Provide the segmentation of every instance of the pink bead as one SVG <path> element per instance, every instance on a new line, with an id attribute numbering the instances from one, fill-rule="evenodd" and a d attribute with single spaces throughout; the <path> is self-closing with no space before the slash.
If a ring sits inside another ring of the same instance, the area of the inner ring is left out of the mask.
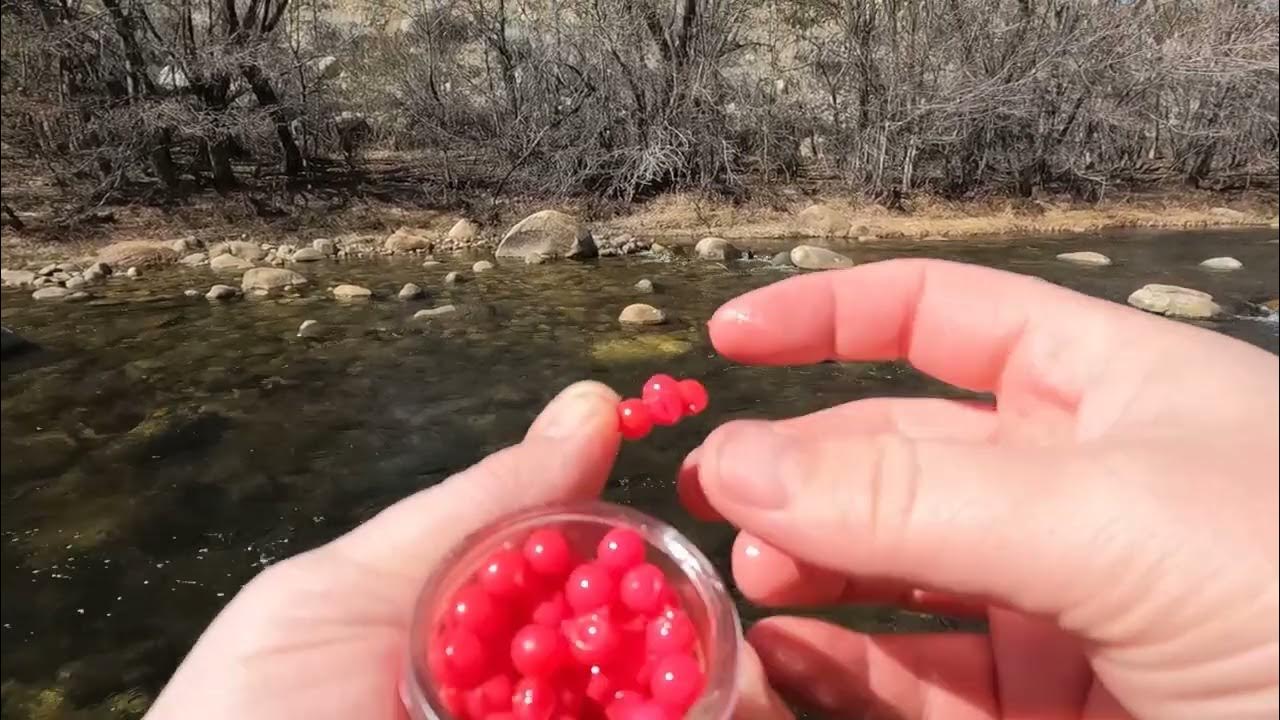
<path id="1" fill-rule="evenodd" d="M 562 578 L 571 570 L 573 559 L 569 545 L 563 533 L 555 529 L 545 528 L 534 531 L 524 543 L 523 554 L 528 566 L 535 572 L 541 575 Z"/>
<path id="2" fill-rule="evenodd" d="M 607 607 L 612 601 L 616 592 L 615 581 L 606 568 L 594 563 L 587 563 L 576 568 L 570 573 L 564 592 L 567 603 L 575 612 L 583 613 Z"/>
<path id="3" fill-rule="evenodd" d="M 686 614 L 678 610 L 671 610 L 650 621 L 646 629 L 646 650 L 651 656 L 662 657 L 686 651 L 692 647 L 696 639 L 695 628 Z"/>
<path id="4" fill-rule="evenodd" d="M 526 584 L 525 573 L 527 568 L 522 553 L 513 549 L 501 549 L 494 553 L 482 567 L 479 573 L 479 583 L 487 592 L 499 597 L 507 597 L 520 593 Z"/>
<path id="5" fill-rule="evenodd" d="M 643 438 L 651 432 L 654 423 L 648 408 L 641 399 L 627 399 L 620 402 L 618 408 L 619 425 L 621 434 L 627 439 L 634 440 Z"/>
<path id="6" fill-rule="evenodd" d="M 538 678 L 524 678 L 516 686 L 512 700 L 512 710 L 516 720 L 548 720 L 556 709 L 556 690 L 548 681 Z"/>
<path id="7" fill-rule="evenodd" d="M 655 394 L 677 390 L 678 383 L 675 378 L 670 375 L 663 373 L 659 373 L 650 377 L 643 386 L 641 396 L 646 397 Z"/>
<path id="8" fill-rule="evenodd" d="M 483 645 L 474 632 L 461 628 L 456 628 L 447 632 L 442 639 L 443 666 L 446 674 L 445 682 L 469 689 L 484 680 L 487 674 L 489 657 Z"/>
<path id="9" fill-rule="evenodd" d="M 600 541 L 597 548 L 597 558 L 600 563 L 612 571 L 620 573 L 644 562 L 646 551 L 646 544 L 642 537 L 635 531 L 628 528 L 613 528 Z"/>
<path id="10" fill-rule="evenodd" d="M 467 629 L 482 637 L 491 637 L 501 631 L 505 625 L 505 618 L 492 597 L 479 585 L 469 584 L 458 591 L 449 610 L 449 618 L 455 626 Z"/>
<path id="11" fill-rule="evenodd" d="M 682 402 L 685 414 L 691 416 L 699 414 L 709 405 L 709 397 L 705 388 L 699 381 L 691 379 L 684 379 L 677 382 L 677 389 Z"/>
<path id="12" fill-rule="evenodd" d="M 654 425 L 663 426 L 669 426 L 677 424 L 684 414 L 684 405 L 675 387 L 666 390 L 645 395 L 642 401 Z"/>
<path id="13" fill-rule="evenodd" d="M 526 676 L 545 677 L 553 673 L 563 663 L 564 651 L 561 638 L 556 629 L 538 624 L 531 624 L 520 629 L 513 638 L 511 644 L 511 660 L 517 671 Z"/>
<path id="14" fill-rule="evenodd" d="M 692 655 L 685 653 L 676 653 L 661 658 L 655 663 L 650 682 L 650 689 L 653 699 L 682 713 L 690 707 L 703 690 L 704 676 L 700 663 Z"/>
<path id="15" fill-rule="evenodd" d="M 620 633 L 604 613 L 590 613 L 568 621 L 564 625 L 563 631 L 568 644 L 570 654 L 582 665 L 604 665 L 612 661 L 621 641 Z"/>
<path id="16" fill-rule="evenodd" d="M 531 617 L 534 623 L 558 629 L 563 621 L 569 617 L 569 606 L 562 591 L 557 591 L 550 598 L 535 605 Z"/>
<path id="17" fill-rule="evenodd" d="M 623 575 L 619 588 L 620 600 L 625 607 L 639 613 L 650 614 L 657 612 L 666 595 L 667 586 L 665 574 L 657 566 L 647 563 L 643 563 L 632 568 Z"/>

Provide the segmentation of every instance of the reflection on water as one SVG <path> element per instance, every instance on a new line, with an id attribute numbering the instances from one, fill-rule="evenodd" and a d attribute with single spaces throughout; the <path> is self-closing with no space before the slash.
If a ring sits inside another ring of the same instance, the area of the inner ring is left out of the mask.
<path id="1" fill-rule="evenodd" d="M 3 718 L 137 716 L 204 625 L 244 582 L 266 564 L 332 538 L 388 504 L 518 439 L 537 410 L 562 386 L 589 377 L 631 393 L 655 370 L 703 378 L 713 399 L 707 414 L 624 449 L 608 495 L 674 522 L 725 567 L 732 536 L 729 530 L 688 520 L 673 500 L 672 474 L 680 459 L 712 426 L 735 417 L 781 417 L 873 395 L 957 394 L 897 364 L 829 364 L 789 369 L 745 369 L 714 355 L 702 326 L 719 302 L 787 275 L 757 262 L 728 267 L 707 263 L 606 260 L 596 264 L 503 267 L 456 287 L 441 284 L 444 271 L 466 267 L 461 261 L 430 269 L 402 259 L 356 264 L 318 264 L 304 269 L 315 283 L 306 297 L 214 304 L 182 297 L 182 289 L 211 285 L 209 272 L 182 270 L 132 283 L 117 279 L 88 304 L 36 304 L 24 293 L 4 291 L 3 323 L 42 345 L 42 351 L 3 361 Z M 994 243 L 854 247 L 848 252 L 861 262 L 896 256 L 944 256 L 1033 274 L 1118 302 L 1145 282 L 1166 282 L 1204 289 L 1226 302 L 1277 296 L 1277 252 L 1273 231 L 1109 235 L 1086 242 L 1036 239 Z M 843 622 L 882 631 L 938 626 L 939 620 L 874 608 L 840 615 Z M 621 306 L 640 299 L 662 306 L 673 322 L 656 330 L 622 330 L 614 321 Z M 1274 323 L 1235 319 L 1210 326 L 1275 352 L 1279 344 Z M 387 299 L 344 305 L 325 297 L 324 288 L 341 281 L 367 285 Z M 1087 247 L 1113 256 L 1112 268 L 1076 268 L 1052 260 L 1056 252 Z M 408 320 L 414 309 L 448 302 L 464 308 L 460 316 L 424 323 Z M 1241 259 L 1246 270 L 1216 275 L 1195 267 L 1203 258 L 1224 253 Z M 413 280 L 433 294 L 423 305 L 390 300 L 401 284 Z M 298 323 L 312 317 L 330 328 L 321 342 L 296 339 Z M 631 285 L 644 276 L 658 283 L 659 294 L 638 299 Z"/>

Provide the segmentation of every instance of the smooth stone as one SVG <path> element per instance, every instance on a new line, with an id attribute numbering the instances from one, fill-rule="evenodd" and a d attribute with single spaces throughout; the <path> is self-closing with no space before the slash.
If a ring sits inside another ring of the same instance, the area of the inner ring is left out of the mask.
<path id="1" fill-rule="evenodd" d="M 89 266 L 85 271 L 85 273 L 93 273 L 105 277 L 113 275 L 113 268 L 108 263 L 102 262 L 95 262 Z"/>
<path id="2" fill-rule="evenodd" d="M 657 325 L 666 322 L 667 318 L 663 311 L 650 305 L 641 303 L 635 303 L 624 308 L 620 314 L 618 319 L 620 323 L 630 325 Z"/>
<path id="3" fill-rule="evenodd" d="M 419 310 L 413 316 L 413 320 L 427 319 L 454 313 L 458 310 L 455 305 L 449 304 L 434 308 Z"/>
<path id="4" fill-rule="evenodd" d="M 413 283 L 407 283 L 399 290 L 397 297 L 401 300 L 413 300 L 422 298 L 425 294 L 421 287 Z"/>
<path id="5" fill-rule="evenodd" d="M 806 245 L 801 245 L 792 249 L 789 256 L 792 264 L 802 269 L 815 270 L 825 270 L 852 267 L 853 262 L 850 258 L 825 248 Z"/>
<path id="6" fill-rule="evenodd" d="M 82 290 L 79 290 L 68 293 L 63 300 L 70 301 L 80 301 L 87 300 L 90 296 L 88 292 Z"/>
<path id="7" fill-rule="evenodd" d="M 444 276 L 444 284 L 459 284 L 465 281 L 465 277 L 458 271 L 451 271 Z"/>
<path id="8" fill-rule="evenodd" d="M 237 256 L 230 254 L 224 254 L 213 258 L 209 263 L 210 268 L 216 272 L 242 272 L 253 267 L 253 263 Z"/>
<path id="9" fill-rule="evenodd" d="M 246 292 L 253 291 L 269 291 L 304 285 L 308 283 L 307 277 L 291 270 L 280 268 L 254 268 L 245 272 L 242 278 L 242 290 Z"/>
<path id="10" fill-rule="evenodd" d="M 205 298 L 209 300 L 222 300 L 234 298 L 241 293 L 237 288 L 231 286 L 220 284 L 214 284 L 205 295 Z"/>
<path id="11" fill-rule="evenodd" d="M 726 240 L 716 237 L 705 237 L 698 242 L 695 247 L 695 254 L 702 260 L 724 261 L 737 260 L 741 255 L 741 251 Z"/>
<path id="12" fill-rule="evenodd" d="M 770 260 L 770 265 L 777 267 L 789 267 L 793 266 L 791 259 L 791 253 L 784 251 L 773 255 Z"/>
<path id="13" fill-rule="evenodd" d="M 138 267 L 129 267 L 126 271 L 125 275 L 130 279 L 138 279 L 142 274 Z"/>
<path id="14" fill-rule="evenodd" d="M 72 291 L 60 286 L 48 286 L 35 290 L 32 294 L 32 298 L 36 300 L 59 300 L 64 299 L 71 295 Z"/>
<path id="15" fill-rule="evenodd" d="M 655 286 L 652 280 L 646 278 L 640 280 L 634 285 L 634 289 L 642 293 L 651 293 L 655 292 Z"/>
<path id="16" fill-rule="evenodd" d="M 1143 310 L 1172 317 L 1188 319 L 1208 319 L 1222 314 L 1222 309 L 1208 293 L 1183 287 L 1163 284 L 1148 284 L 1132 293 L 1128 298 L 1128 304 Z"/>
<path id="17" fill-rule="evenodd" d="M 464 218 L 457 221 L 449 231 L 447 235 L 448 239 L 460 242 L 469 242 L 475 240 L 479 235 L 480 229 L 479 225 L 472 221 Z"/>
<path id="18" fill-rule="evenodd" d="M 801 211 L 796 217 L 796 224 L 809 235 L 824 237 L 847 236 L 852 226 L 848 217 L 832 206 L 821 204 L 813 204 Z"/>
<path id="19" fill-rule="evenodd" d="M 103 281 L 107 276 L 94 268 L 84 270 L 79 277 L 86 283 L 92 284 Z"/>
<path id="20" fill-rule="evenodd" d="M 251 262 L 256 262 L 263 259 L 266 253 L 261 244 L 245 241 L 231 241 L 220 244 L 225 247 L 227 252 L 231 254 Z"/>
<path id="21" fill-rule="evenodd" d="M 472 271 L 478 274 L 493 269 L 494 265 L 491 261 L 485 260 L 481 260 L 474 263 L 472 267 Z"/>
<path id="22" fill-rule="evenodd" d="M 1094 251 L 1078 251 L 1056 254 L 1056 259 L 1066 262 L 1079 265 L 1102 267 L 1111 265 L 1112 261 L 1108 256 Z"/>
<path id="23" fill-rule="evenodd" d="M 181 255 L 163 242 L 134 240 L 113 243 L 99 250 L 96 261 L 104 262 L 114 267 L 144 267 L 168 264 L 176 260 Z"/>
<path id="24" fill-rule="evenodd" d="M 88 285 L 88 282 L 81 277 L 72 277 L 65 281 L 65 288 L 68 290 L 73 291 L 82 289 Z"/>
<path id="25" fill-rule="evenodd" d="M 317 321 L 312 319 L 308 319 L 303 321 L 300 325 L 297 332 L 297 336 L 301 338 L 315 339 L 321 337 L 325 331 L 325 327 Z"/>
<path id="26" fill-rule="evenodd" d="M 201 294 L 198 290 L 192 289 L 184 290 L 184 296 L 190 298 L 196 298 L 201 296 Z"/>
<path id="27" fill-rule="evenodd" d="M 367 288 L 351 284 L 340 284 L 332 289 L 332 293 L 335 298 L 344 300 L 367 299 L 372 296 L 372 292 Z"/>
<path id="28" fill-rule="evenodd" d="M 383 243 L 383 249 L 391 253 L 413 252 L 421 250 L 429 252 L 433 249 L 433 243 L 426 231 L 405 227 L 401 227 L 385 239 Z"/>
<path id="29" fill-rule="evenodd" d="M 324 238 L 317 238 L 312 241 L 311 248 L 327 256 L 333 256 L 337 254 L 337 245 L 332 239 Z"/>
<path id="30" fill-rule="evenodd" d="M 294 252 L 290 258 L 294 263 L 322 261 L 325 257 L 325 254 L 319 250 L 313 247 L 303 247 Z"/>
<path id="31" fill-rule="evenodd" d="M 199 243 L 194 237 L 188 236 L 174 239 L 168 244 L 175 254 L 184 255 L 200 248 Z"/>
<path id="32" fill-rule="evenodd" d="M 44 266 L 36 272 L 36 275 L 43 276 L 51 276 L 60 269 L 58 263 L 51 263 Z"/>
<path id="33" fill-rule="evenodd" d="M 1209 258 L 1203 261 L 1199 264 L 1202 268 L 1219 271 L 1233 271 L 1243 268 L 1243 264 L 1238 259 L 1227 256 Z"/>
<path id="34" fill-rule="evenodd" d="M 546 256 L 535 252 L 525 256 L 524 261 L 527 265 L 540 265 L 547 262 Z"/>
<path id="35" fill-rule="evenodd" d="M 429 259 L 424 261 L 421 265 L 423 267 L 434 267 L 438 266 L 442 264 L 440 261 L 433 259 Z"/>
<path id="36" fill-rule="evenodd" d="M 14 270 L 4 269 L 0 271 L 0 279 L 4 287 L 24 287 L 34 284 L 37 276 L 34 272 L 23 270 Z"/>
<path id="37" fill-rule="evenodd" d="M 597 257 L 598 251 L 593 236 L 586 226 L 575 217 L 555 210 L 543 210 L 527 216 L 508 230 L 495 251 L 496 257 L 523 258 L 534 252 L 549 257 L 561 257 L 571 259 L 583 259 Z"/>
<path id="38" fill-rule="evenodd" d="M 209 262 L 209 255 L 203 252 L 195 252 L 180 258 L 179 263 L 191 267 L 195 267 L 203 265 Z"/>

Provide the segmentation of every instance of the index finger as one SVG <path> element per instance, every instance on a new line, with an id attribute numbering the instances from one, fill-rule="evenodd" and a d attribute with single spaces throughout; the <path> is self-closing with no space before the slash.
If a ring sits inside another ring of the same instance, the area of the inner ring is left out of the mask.
<path id="1" fill-rule="evenodd" d="M 1066 402 L 1073 403 L 1095 373 L 1100 372 L 1123 335 L 1127 348 L 1148 319 L 1126 308 L 1032 278 L 978 266 L 934 260 L 903 260 L 872 263 L 844 270 L 799 276 L 749 293 L 723 304 L 708 323 L 712 341 L 720 353 L 741 362 L 770 365 L 802 364 L 831 359 L 865 361 L 906 360 L 921 371 L 956 386 L 975 391 L 997 392 L 1014 371 L 1023 370 L 1025 377 L 1050 386 Z"/>

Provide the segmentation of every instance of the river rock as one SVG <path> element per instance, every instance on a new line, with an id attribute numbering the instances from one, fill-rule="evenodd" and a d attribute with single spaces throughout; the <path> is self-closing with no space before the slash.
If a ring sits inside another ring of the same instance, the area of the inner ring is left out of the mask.
<path id="1" fill-rule="evenodd" d="M 481 228 L 474 222 L 465 218 L 457 221 L 448 232 L 447 238 L 458 243 L 468 243 L 477 239 Z"/>
<path id="2" fill-rule="evenodd" d="M 474 263 L 472 267 L 472 271 L 477 274 L 485 272 L 494 268 L 494 264 L 490 261 L 486 260 L 481 260 Z"/>
<path id="3" fill-rule="evenodd" d="M 231 286 L 220 284 L 214 284 L 205 295 L 205 298 L 209 300 L 223 300 L 235 298 L 241 292 L 236 288 Z"/>
<path id="4" fill-rule="evenodd" d="M 1237 259 L 1226 255 L 1221 257 L 1215 257 L 1204 260 L 1199 264 L 1202 268 L 1219 271 L 1232 271 L 1241 269 L 1244 265 Z"/>
<path id="5" fill-rule="evenodd" d="M 419 310 L 413 316 L 414 320 L 428 319 L 454 313 L 458 310 L 452 303 L 434 308 Z"/>
<path id="6" fill-rule="evenodd" d="M 306 277 L 291 270 L 280 268 L 259 268 L 251 269 L 245 272 L 242 278 L 242 291 L 247 292 L 267 292 L 305 285 L 309 282 Z"/>
<path id="7" fill-rule="evenodd" d="M 698 242 L 695 247 L 695 253 L 700 259 L 718 261 L 729 261 L 738 259 L 741 255 L 740 250 L 726 240 L 716 237 L 705 237 Z"/>
<path id="8" fill-rule="evenodd" d="M 1246 216 L 1245 213 L 1226 207 L 1216 207 L 1209 210 L 1209 213 L 1215 216 L 1226 220 L 1237 221 L 1245 220 Z"/>
<path id="9" fill-rule="evenodd" d="M 266 251 L 261 246 L 261 244 L 244 241 L 229 241 L 219 244 L 224 248 L 227 253 L 251 262 L 257 262 L 264 259 L 266 255 Z"/>
<path id="10" fill-rule="evenodd" d="M 40 276 L 36 276 L 33 280 L 31 287 L 38 288 L 54 285 L 58 285 L 57 281 L 50 277 Z"/>
<path id="11" fill-rule="evenodd" d="M 332 294 L 336 299 L 345 300 L 367 299 L 372 296 L 372 292 L 367 288 L 361 286 L 350 284 L 340 284 L 332 289 Z"/>
<path id="12" fill-rule="evenodd" d="M 25 270 L 18 270 L 2 269 L 0 272 L 0 279 L 4 287 L 23 287 L 33 285 L 37 276 L 34 272 Z"/>
<path id="13" fill-rule="evenodd" d="M 44 266 L 36 272 L 36 275 L 44 277 L 48 277 L 53 275 L 61 269 L 57 263 L 51 263 Z"/>
<path id="14" fill-rule="evenodd" d="M 209 262 L 209 256 L 203 252 L 197 252 L 184 256 L 178 263 L 191 267 L 196 267 L 204 265 Z M 222 254 L 214 258 L 217 259 L 223 257 Z"/>
<path id="15" fill-rule="evenodd" d="M 496 257 L 522 258 L 535 252 L 550 258 L 561 257 L 572 259 L 582 259 L 596 257 L 599 252 L 590 231 L 576 217 L 554 210 L 543 210 L 526 217 L 507 231 L 495 252 Z"/>
<path id="16" fill-rule="evenodd" d="M 1128 298 L 1128 304 L 1143 310 L 1172 317 L 1190 319 L 1206 319 L 1220 315 L 1222 310 L 1209 293 L 1178 286 L 1159 284 L 1148 284 L 1132 293 Z"/>
<path id="17" fill-rule="evenodd" d="M 450 285 L 464 283 L 466 278 L 458 271 L 451 271 L 445 275 L 443 282 Z"/>
<path id="18" fill-rule="evenodd" d="M 113 243 L 101 249 L 96 256 L 97 261 L 104 262 L 114 267 L 127 267 L 131 266 L 144 267 L 164 265 L 175 262 L 180 255 L 163 242 L 134 240 Z"/>
<path id="19" fill-rule="evenodd" d="M 1108 256 L 1094 251 L 1078 251 L 1057 254 L 1056 259 L 1066 262 L 1079 265 L 1102 267 L 1111 265 L 1112 261 Z"/>
<path id="20" fill-rule="evenodd" d="M 433 258 L 424 261 L 421 265 L 423 267 L 434 267 L 438 266 L 442 264 L 441 262 Z"/>
<path id="21" fill-rule="evenodd" d="M 826 248 L 807 245 L 800 245 L 791 250 L 789 256 L 791 263 L 800 268 L 810 270 L 825 270 L 852 267 L 853 261 L 849 258 Z"/>
<path id="22" fill-rule="evenodd" d="M 421 287 L 413 283 L 406 283 L 400 290 L 396 296 L 401 300 L 415 300 L 424 297 L 425 293 Z"/>
<path id="23" fill-rule="evenodd" d="M 325 255 L 317 249 L 310 247 L 303 247 L 294 252 L 290 259 L 294 263 L 311 262 L 316 262 L 324 259 Z"/>
<path id="24" fill-rule="evenodd" d="M 391 253 L 404 253 L 418 251 L 431 251 L 434 244 L 425 230 L 401 227 L 384 240 L 383 249 Z"/>
<path id="25" fill-rule="evenodd" d="M 302 321 L 297 332 L 297 336 L 301 338 L 313 339 L 317 339 L 323 336 L 325 331 L 325 327 L 317 321 L 312 319 Z"/>
<path id="26" fill-rule="evenodd" d="M 200 245 L 196 238 L 192 236 L 187 236 L 174 239 L 169 242 L 169 247 L 179 256 L 185 255 L 200 249 Z"/>
<path id="27" fill-rule="evenodd" d="M 648 304 L 638 303 L 626 306 L 619 315 L 619 322 L 626 325 L 657 325 L 666 322 L 667 318 L 665 313 L 661 310 Z"/>
<path id="28" fill-rule="evenodd" d="M 125 274 L 127 278 L 132 279 L 136 279 L 141 278 L 142 274 L 139 268 L 135 266 L 132 266 L 127 269 Z"/>
<path id="29" fill-rule="evenodd" d="M 769 262 L 771 266 L 778 267 L 792 267 L 791 254 L 792 253 L 783 251 L 775 254 L 771 257 Z"/>
<path id="30" fill-rule="evenodd" d="M 83 272 L 86 274 L 91 274 L 103 277 L 103 278 L 111 276 L 114 272 L 112 267 L 108 264 L 104 262 L 95 262 Z"/>
<path id="31" fill-rule="evenodd" d="M 317 238 L 312 241 L 312 248 L 317 251 L 326 256 L 335 256 L 337 253 L 337 245 L 332 239 L 324 238 Z"/>
<path id="32" fill-rule="evenodd" d="M 240 257 L 230 254 L 224 254 L 213 258 L 209 263 L 211 269 L 216 272 L 242 272 L 253 267 L 253 263 Z"/>
<path id="33" fill-rule="evenodd" d="M 35 290 L 32 294 L 32 298 L 36 300 L 60 300 L 65 299 L 74 292 L 64 287 L 56 286 L 48 286 Z"/>
<path id="34" fill-rule="evenodd" d="M 534 252 L 525 256 L 524 261 L 527 265 L 540 265 L 547 262 L 547 257 L 539 253 Z"/>
<path id="35" fill-rule="evenodd" d="M 68 293 L 64 298 L 64 300 L 70 302 L 87 300 L 90 296 L 89 293 L 83 290 L 76 290 Z"/>
<path id="36" fill-rule="evenodd" d="M 796 224 L 807 235 L 822 237 L 843 237 L 848 235 L 851 227 L 851 222 L 841 211 L 829 205 L 821 204 L 813 204 L 801 211 L 796 217 Z"/>
<path id="37" fill-rule="evenodd" d="M 200 290 L 192 289 L 186 289 L 183 293 L 185 297 L 190 298 L 197 298 L 201 296 Z"/>
<path id="38" fill-rule="evenodd" d="M 634 285 L 634 289 L 642 293 L 650 294 L 655 292 L 655 288 L 654 283 L 649 279 L 645 278 L 640 280 Z"/>
<path id="39" fill-rule="evenodd" d="M 65 281 L 65 288 L 72 291 L 80 290 L 87 286 L 88 282 L 81 277 L 71 277 Z"/>

